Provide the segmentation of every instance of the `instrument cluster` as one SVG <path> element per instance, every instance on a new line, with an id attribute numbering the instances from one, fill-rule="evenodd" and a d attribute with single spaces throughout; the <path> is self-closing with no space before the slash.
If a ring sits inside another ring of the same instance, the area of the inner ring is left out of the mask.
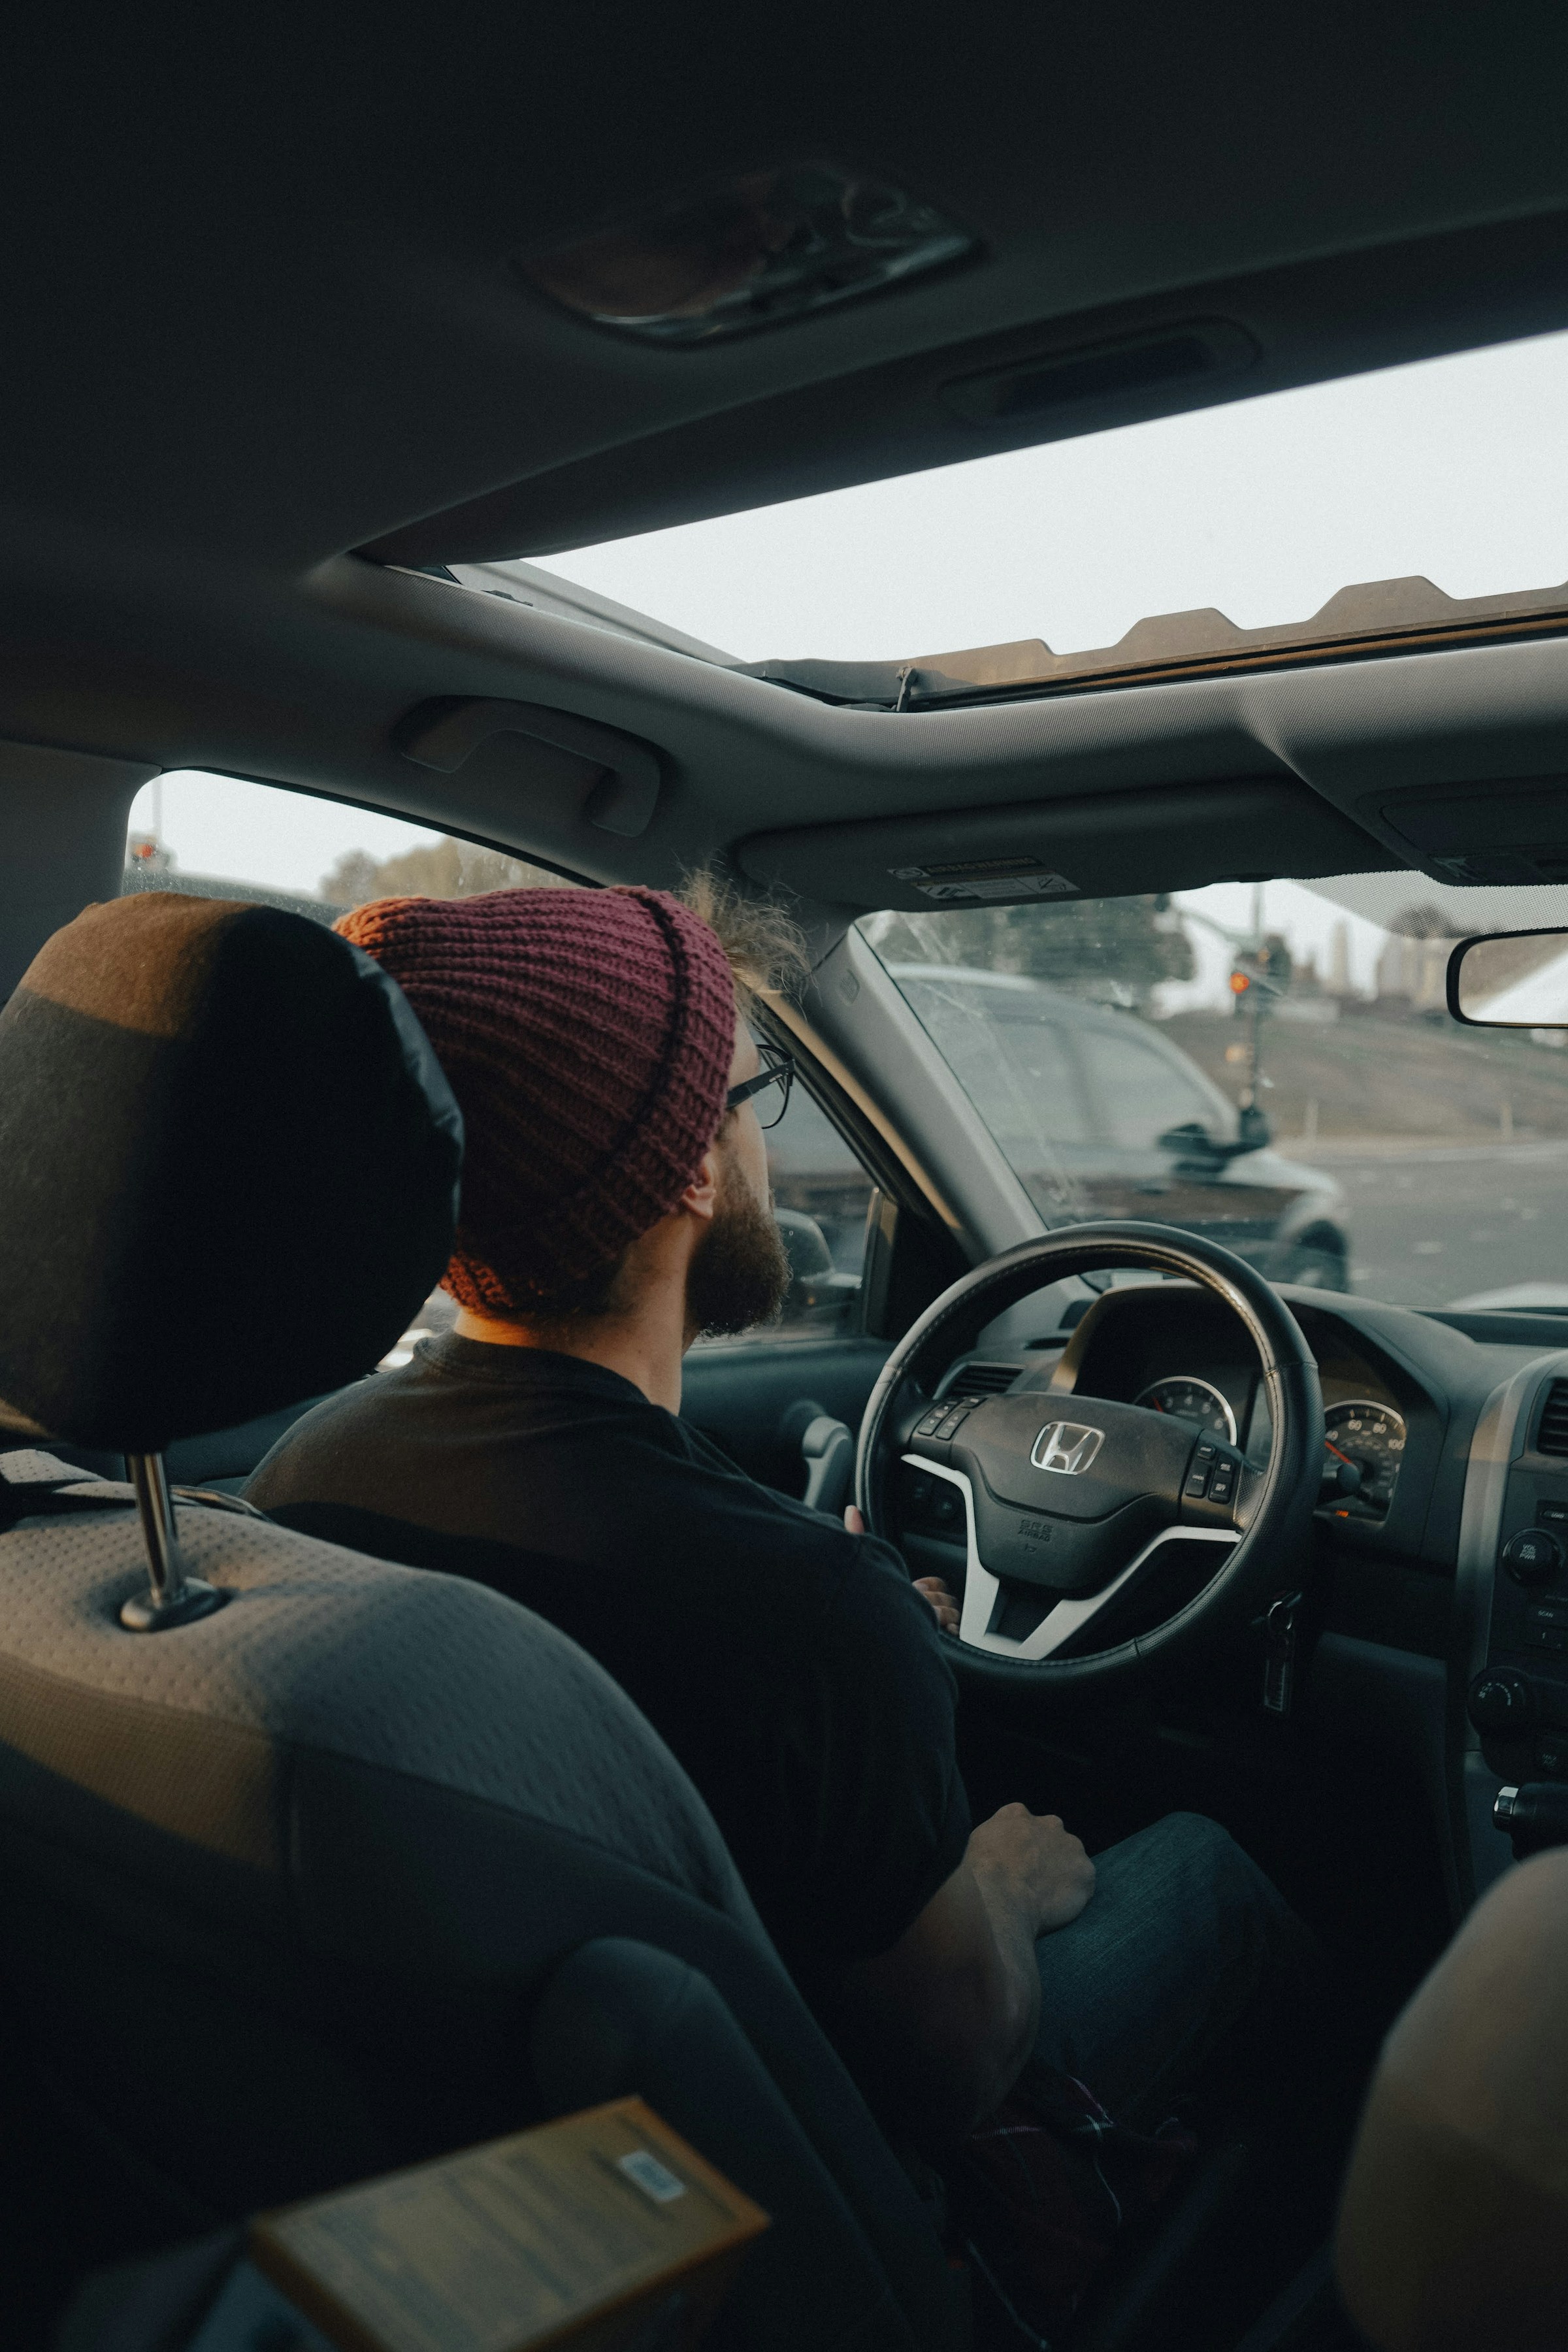
<path id="1" fill-rule="evenodd" d="M 1405 1420 L 1393 1406 L 1370 1398 L 1352 1398 L 1332 1402 L 1325 1410 L 1325 1443 L 1320 1501 L 1340 1517 L 1377 1520 L 1385 1517 L 1394 1494 L 1407 1436 Z M 1167 1375 L 1145 1387 L 1132 1401 L 1139 1405 L 1190 1422 L 1231 1445 L 1239 1442 L 1237 1411 L 1215 1383 L 1194 1373 Z M 1249 1449 L 1257 1460 L 1268 1459 L 1267 1419 L 1258 1426 L 1262 1400 L 1254 1411 Z"/>
<path id="2" fill-rule="evenodd" d="M 1215 1384 L 1195 1375 L 1177 1375 L 1162 1379 L 1146 1388 L 1133 1400 L 1134 1403 L 1175 1417 L 1194 1421 L 1204 1429 L 1233 1445 L 1237 1443 L 1237 1417 L 1230 1402 Z"/>
<path id="3" fill-rule="evenodd" d="M 1405 1419 L 1391 1406 L 1373 1400 L 1353 1399 L 1331 1403 L 1325 1410 L 1325 1447 L 1321 1499 L 1341 1517 L 1380 1519 L 1386 1516 L 1394 1493 L 1407 1437 Z"/>

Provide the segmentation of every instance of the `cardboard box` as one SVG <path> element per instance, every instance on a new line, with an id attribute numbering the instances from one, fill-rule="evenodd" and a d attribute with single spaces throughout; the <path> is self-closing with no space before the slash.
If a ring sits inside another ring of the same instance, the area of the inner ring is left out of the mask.
<path id="1" fill-rule="evenodd" d="M 678 2347 L 693 2343 L 721 2298 L 748 2243 L 768 2226 L 768 2218 L 636 2098 L 622 2100 L 260 2218 L 250 2231 L 250 2261 L 340 2352 L 531 2352 L 568 2343 L 578 2352 L 613 2352 L 616 2347 Z"/>

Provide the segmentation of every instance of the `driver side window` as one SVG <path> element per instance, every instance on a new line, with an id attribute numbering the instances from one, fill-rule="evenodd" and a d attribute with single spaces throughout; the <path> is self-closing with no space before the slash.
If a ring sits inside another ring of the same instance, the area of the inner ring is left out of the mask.
<path id="1" fill-rule="evenodd" d="M 411 896 L 458 898 L 515 887 L 581 887 L 570 878 L 485 845 L 314 794 L 203 772 L 179 772 L 156 778 L 138 793 L 129 821 L 123 891 L 160 890 L 268 904 L 328 925 L 351 908 L 379 897 Z M 380 1368 L 406 1364 L 418 1339 L 449 1326 L 458 1311 L 448 1293 L 437 1289 Z"/>
<path id="2" fill-rule="evenodd" d="M 764 1133 L 776 1218 L 792 1266 L 793 1279 L 779 1321 L 734 1339 L 697 1344 L 723 1347 L 832 1337 L 857 1328 L 867 1244 L 868 1215 L 873 1191 L 872 1180 L 796 1076 L 783 1118 Z"/>
<path id="3" fill-rule="evenodd" d="M 512 887 L 584 887 L 561 875 L 490 847 L 314 794 L 203 772 L 184 772 L 157 777 L 139 793 L 130 817 L 124 888 L 181 891 L 270 904 L 326 924 L 369 898 L 410 895 L 460 898 Z M 780 1322 L 726 1346 L 795 1338 L 826 1338 L 857 1327 L 872 1182 L 802 1084 L 795 1084 L 782 1121 L 767 1132 L 770 1176 L 794 1278 Z M 387 1363 L 405 1362 L 417 1336 L 448 1323 L 455 1310 L 447 1294 L 437 1292 Z"/>
<path id="4" fill-rule="evenodd" d="M 178 772 L 155 778 L 139 792 L 130 814 L 123 889 L 173 891 L 268 904 L 327 923 L 369 898 L 405 895 L 454 898 L 519 886 L 581 887 L 560 875 L 483 845 L 443 835 L 433 829 L 303 792 L 202 772 Z"/>

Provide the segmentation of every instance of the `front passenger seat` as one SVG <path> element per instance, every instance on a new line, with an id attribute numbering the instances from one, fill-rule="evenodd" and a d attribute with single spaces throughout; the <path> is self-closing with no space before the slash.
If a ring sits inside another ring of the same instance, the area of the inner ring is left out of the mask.
<path id="1" fill-rule="evenodd" d="M 452 1240 L 461 1123 L 445 1081 L 394 982 L 324 927 L 270 908 L 148 893 L 89 909 L 46 945 L 0 1017 L 0 1966 L 57 2105 L 117 2185 L 82 2231 L 79 2268 L 639 2087 L 774 2216 L 719 2323 L 714 2344 L 944 2350 L 958 2337 L 942 2252 L 911 2189 L 772 1950 L 709 1814 L 676 1762 L 608 1676 L 550 1625 L 478 1584 L 384 1563 L 274 1527 L 242 1505 L 169 1499 L 160 1457 L 170 1442 L 258 1416 L 371 1371 L 442 1271 Z M 132 1482 L 101 1482 L 51 1455 L 50 1442 L 125 1453 Z M 138 2247 L 111 2240 L 115 2209 L 146 2213 Z"/>

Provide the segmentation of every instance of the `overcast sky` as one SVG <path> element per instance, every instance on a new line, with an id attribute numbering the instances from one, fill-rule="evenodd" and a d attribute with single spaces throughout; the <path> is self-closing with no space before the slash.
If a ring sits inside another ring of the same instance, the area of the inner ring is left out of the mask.
<path id="1" fill-rule="evenodd" d="M 184 872 L 235 878 L 289 891 L 313 893 L 344 851 L 362 848 L 380 861 L 407 848 L 440 839 L 436 832 L 327 799 L 196 772 L 174 772 L 143 787 L 135 798 L 129 824 L 132 834 L 159 832 Z"/>
<path id="2" fill-rule="evenodd" d="M 1342 584 L 1420 573 L 1456 596 L 1556 584 L 1568 578 L 1568 336 L 1560 334 L 1047 446 L 551 558 L 546 567 L 749 660 L 768 656 L 888 657 L 928 654 L 1038 635 L 1059 652 L 1112 644 L 1142 616 L 1213 604 L 1246 627 L 1308 618 Z M 163 836 L 186 869 L 311 891 L 344 849 L 362 847 L 379 858 L 437 836 L 425 829 L 302 796 L 192 774 L 169 776 L 138 796 L 132 828 L 151 829 L 161 792 Z M 1380 934 L 1374 924 L 1286 883 L 1268 889 L 1267 920 L 1322 960 L 1337 921 L 1346 921 L 1355 980 L 1368 985 Z M 1214 1002 L 1228 959 L 1224 943 L 1196 930 L 1202 976 L 1187 995 Z M 1223 885 L 1194 902 L 1239 930 L 1249 921 L 1251 890 Z"/>
<path id="3" fill-rule="evenodd" d="M 1344 584 L 1422 573 L 1455 597 L 1561 583 L 1568 572 L 1568 335 L 1558 334 L 1066 441 L 550 558 L 546 567 L 741 656 L 906 657 L 1040 635 L 1058 653 L 1113 644 L 1141 617 L 1213 605 L 1244 627 L 1307 619 Z"/>

